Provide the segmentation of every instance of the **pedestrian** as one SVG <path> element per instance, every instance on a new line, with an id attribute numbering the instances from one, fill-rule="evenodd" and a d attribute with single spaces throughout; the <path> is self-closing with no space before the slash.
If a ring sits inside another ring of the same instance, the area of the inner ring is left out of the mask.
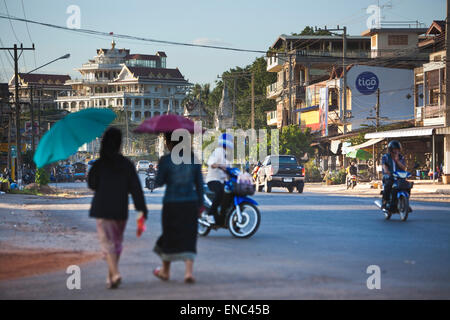
<path id="1" fill-rule="evenodd" d="M 165 139 L 166 145 L 170 153 L 164 156 L 159 160 L 156 181 L 157 186 L 167 185 L 163 200 L 162 219 L 162 234 L 157 241 L 153 251 L 159 255 L 162 261 L 162 266 L 155 269 L 152 273 L 160 279 L 166 281 L 170 279 L 170 267 L 172 262 L 181 260 L 185 262 L 185 270 L 184 281 L 187 283 L 194 283 L 195 279 L 193 275 L 193 264 L 197 252 L 196 248 L 197 242 L 197 221 L 203 202 L 203 180 L 201 170 L 201 165 L 194 161 L 194 156 L 191 154 L 189 163 L 185 163 L 182 159 L 179 164 L 175 164 L 172 160 L 176 157 L 182 157 L 182 154 L 172 154 L 172 151 L 177 144 L 182 143 L 191 143 L 181 139 L 177 141 L 171 141 L 172 133 L 165 133 Z"/>
<path id="2" fill-rule="evenodd" d="M 103 253 L 108 265 L 107 288 L 117 288 L 120 284 L 121 280 L 118 265 L 122 250 L 123 237 L 128 217 L 128 194 L 132 195 L 136 210 L 140 212 L 138 219 L 143 215 L 146 220 L 147 216 L 147 210 L 139 178 L 131 161 L 120 154 L 122 135 L 120 130 L 116 128 L 110 128 L 104 133 L 101 144 L 100 157 L 93 165 L 89 172 L 88 179 L 88 186 L 95 192 L 90 211 L 90 217 L 96 218 L 97 230 Z"/>

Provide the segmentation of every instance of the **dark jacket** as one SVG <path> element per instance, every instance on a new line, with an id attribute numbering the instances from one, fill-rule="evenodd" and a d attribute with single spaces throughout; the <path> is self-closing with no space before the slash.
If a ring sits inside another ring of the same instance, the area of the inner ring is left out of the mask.
<path id="1" fill-rule="evenodd" d="M 382 158 L 382 165 L 386 165 L 388 168 L 390 172 L 391 177 L 393 173 L 393 172 L 398 170 L 397 169 L 396 167 L 394 171 L 394 161 L 389 153 L 385 154 L 384 154 Z M 404 166 L 405 164 L 405 160 L 403 156 L 403 155 L 400 154 L 399 156 L 399 160 Z M 384 171 L 384 167 L 383 170 L 383 174 L 387 174 Z"/>
<path id="2" fill-rule="evenodd" d="M 194 164 L 193 156 L 191 164 L 175 164 L 172 162 L 171 155 L 169 154 L 162 157 L 159 162 L 155 184 L 159 186 L 167 185 L 163 201 L 165 203 L 172 202 L 197 202 L 199 206 L 203 205 L 203 179 L 201 171 L 201 164 Z"/>
<path id="3" fill-rule="evenodd" d="M 132 195 L 136 210 L 144 212 L 147 218 L 147 208 L 145 202 L 144 197 L 139 178 L 131 161 L 119 154 L 111 161 L 106 161 L 101 159 L 95 162 L 89 172 L 88 179 L 88 184 L 89 188 L 95 191 L 90 211 L 90 217 L 117 220 L 124 220 L 128 219 L 128 194 Z"/>

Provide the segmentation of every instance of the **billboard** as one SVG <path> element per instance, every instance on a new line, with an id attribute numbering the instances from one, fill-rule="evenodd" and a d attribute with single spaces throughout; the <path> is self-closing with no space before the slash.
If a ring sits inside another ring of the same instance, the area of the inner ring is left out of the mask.
<path id="1" fill-rule="evenodd" d="M 326 87 L 322 87 L 324 88 L 320 88 L 319 110 L 319 116 L 321 135 L 323 136 L 327 136 L 328 134 L 328 88 Z"/>

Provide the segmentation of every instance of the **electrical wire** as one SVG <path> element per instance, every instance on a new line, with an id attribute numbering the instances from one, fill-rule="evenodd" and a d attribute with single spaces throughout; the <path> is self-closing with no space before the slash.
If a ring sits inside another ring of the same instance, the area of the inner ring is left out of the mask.
<path id="1" fill-rule="evenodd" d="M 17 35 L 14 29 L 11 19 L 6 1 L 7 0 L 3 0 L 6 10 L 7 14 L 7 18 L 9 22 L 11 29 L 15 38 L 18 43 L 22 43 L 21 42 L 17 36 Z M 25 54 L 23 57 L 23 62 L 25 70 L 27 70 L 26 62 L 25 58 Z"/>
<path id="2" fill-rule="evenodd" d="M 28 35 L 29 38 L 31 43 L 35 43 L 34 42 L 32 39 L 28 25 L 28 24 L 26 21 L 25 23 Z M 26 19 L 25 7 L 24 4 L 23 0 L 21 0 L 22 9 L 24 18 Z M 36 57 L 36 50 L 33 50 L 34 62 L 35 68 L 37 68 Z"/>
<path id="3" fill-rule="evenodd" d="M 232 51 L 242 52 L 257 53 L 261 53 L 265 54 L 267 52 L 262 50 L 257 50 L 238 48 L 196 44 L 163 40 L 148 38 L 134 36 L 123 34 L 116 34 L 115 32 L 114 37 L 116 38 L 132 40 L 137 40 L 147 42 L 161 43 L 161 44 L 182 46 L 195 47 L 223 50 Z M 8 15 L 6 17 L 4 13 L 0 13 L 0 19 L 10 19 L 12 20 L 26 22 L 51 28 L 69 31 L 79 33 L 83 33 L 93 35 L 102 36 L 106 36 L 110 37 L 110 32 L 104 32 L 88 29 L 72 29 L 67 27 L 46 23 L 33 20 L 20 18 Z"/>

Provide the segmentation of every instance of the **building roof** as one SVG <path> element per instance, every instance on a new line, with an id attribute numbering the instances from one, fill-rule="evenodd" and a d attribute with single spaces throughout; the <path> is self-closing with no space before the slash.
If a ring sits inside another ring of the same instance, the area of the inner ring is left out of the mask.
<path id="1" fill-rule="evenodd" d="M 363 31 L 361 34 L 363 36 L 371 36 L 375 34 L 382 33 L 414 33 L 419 35 L 427 32 L 427 28 L 374 28 Z"/>
<path id="2" fill-rule="evenodd" d="M 158 80 L 162 79 L 171 80 L 185 80 L 184 77 L 181 73 L 178 68 L 174 69 L 159 68 L 141 67 L 127 67 L 130 72 L 134 74 L 134 76 L 145 79 L 153 79 Z"/>
<path id="3" fill-rule="evenodd" d="M 342 38 L 341 36 L 329 35 L 300 35 L 296 36 L 292 35 L 281 34 L 273 44 L 270 48 L 274 48 L 279 47 L 282 41 L 290 41 L 313 40 L 335 41 L 339 41 L 342 42 Z M 347 39 L 349 41 L 356 41 L 365 40 L 370 41 L 370 37 L 362 36 L 349 36 L 348 34 Z"/>
<path id="4" fill-rule="evenodd" d="M 31 84 L 39 84 L 60 85 L 64 85 L 66 81 L 70 80 L 71 79 L 69 75 L 51 74 L 41 74 L 33 73 L 29 74 L 23 73 L 19 73 L 19 77 L 24 83 Z M 14 85 L 13 80 L 14 80 L 14 76 L 13 76 L 10 82 L 10 84 Z"/>
<path id="5" fill-rule="evenodd" d="M 160 56 L 156 55 L 138 54 L 131 54 L 126 56 L 126 60 L 134 59 L 139 60 L 160 60 Z"/>
<path id="6" fill-rule="evenodd" d="M 446 32 L 445 31 L 445 20 L 433 20 L 432 24 L 431 24 L 426 33 L 426 35 L 434 34 L 438 34 Z"/>

